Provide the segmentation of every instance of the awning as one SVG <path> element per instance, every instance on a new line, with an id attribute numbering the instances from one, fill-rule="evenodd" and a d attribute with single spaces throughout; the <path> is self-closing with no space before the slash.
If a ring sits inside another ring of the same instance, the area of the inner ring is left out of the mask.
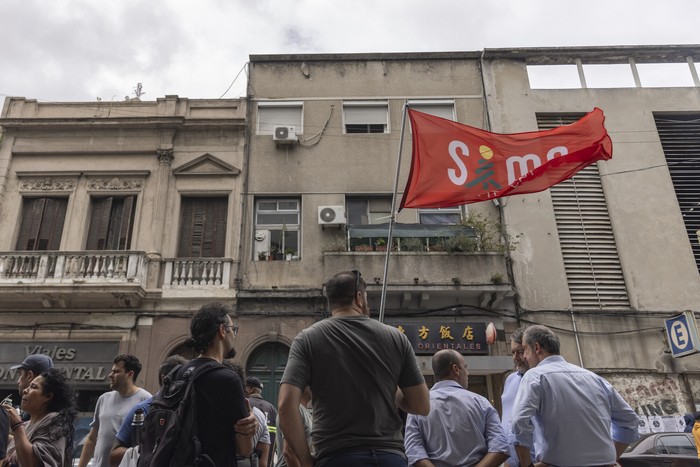
<path id="1" fill-rule="evenodd" d="M 470 227 L 449 225 L 412 224 L 398 223 L 394 223 L 393 236 L 397 238 L 453 237 L 462 234 L 474 238 L 476 237 L 474 229 Z M 361 225 L 348 225 L 348 236 L 351 238 L 369 238 L 388 237 L 389 227 L 388 223 L 381 224 Z"/>

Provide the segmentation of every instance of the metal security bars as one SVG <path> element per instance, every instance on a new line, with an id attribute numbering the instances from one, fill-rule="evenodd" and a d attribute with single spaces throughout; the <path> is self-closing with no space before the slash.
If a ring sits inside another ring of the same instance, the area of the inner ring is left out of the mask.
<path id="1" fill-rule="evenodd" d="M 700 113 L 677 115 L 655 114 L 655 121 L 684 223 L 698 270 L 700 271 Z"/>

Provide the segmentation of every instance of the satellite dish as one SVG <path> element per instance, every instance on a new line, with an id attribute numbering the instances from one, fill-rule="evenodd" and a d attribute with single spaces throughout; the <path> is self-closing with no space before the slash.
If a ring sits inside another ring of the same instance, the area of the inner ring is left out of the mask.
<path id="1" fill-rule="evenodd" d="M 325 222 L 329 223 L 336 219 L 336 212 L 333 208 L 327 207 L 320 211 L 320 218 Z"/>

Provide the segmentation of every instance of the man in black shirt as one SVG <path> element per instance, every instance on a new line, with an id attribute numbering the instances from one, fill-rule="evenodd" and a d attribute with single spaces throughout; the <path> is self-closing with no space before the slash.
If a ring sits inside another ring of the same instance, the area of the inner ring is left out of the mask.
<path id="1" fill-rule="evenodd" d="M 253 448 L 252 441 L 256 428 L 256 420 L 246 400 L 241 381 L 236 374 L 222 365 L 201 375 L 195 382 L 199 438 L 202 444 L 202 453 L 210 457 L 214 467 L 235 466 L 237 458 L 241 459 L 249 457 Z M 192 320 L 190 328 L 191 337 L 185 342 L 199 353 L 198 357 L 183 366 L 182 373 L 191 367 L 199 367 L 213 360 L 220 364 L 224 358 L 232 358 L 235 354 L 234 341 L 238 328 L 233 324 L 231 307 L 223 304 L 213 303 L 202 306 Z"/>

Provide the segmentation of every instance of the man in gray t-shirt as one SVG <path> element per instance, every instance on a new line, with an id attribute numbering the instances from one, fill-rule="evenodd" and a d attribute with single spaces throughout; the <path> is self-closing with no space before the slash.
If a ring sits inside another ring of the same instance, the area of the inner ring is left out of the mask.
<path id="1" fill-rule="evenodd" d="M 97 403 L 94 416 L 89 433 L 79 460 L 79 467 L 85 467 L 93 456 L 97 467 L 110 467 L 110 454 L 117 432 L 121 425 L 124 418 L 131 408 L 151 396 L 149 392 L 136 386 L 134 383 L 141 369 L 141 364 L 135 356 L 126 354 L 116 356 L 109 378 L 111 391 L 100 396 Z"/>
<path id="2" fill-rule="evenodd" d="M 326 293 L 332 312 L 332 317 L 319 322 L 302 332 L 294 339 L 281 383 L 279 401 L 279 418 L 288 445 L 304 467 L 311 466 L 313 461 L 306 442 L 298 407 L 303 389 L 309 385 L 313 394 L 313 440 L 318 466 L 362 466 L 367 456 L 377 459 L 380 465 L 406 465 L 398 407 L 409 413 L 427 415 L 430 407 L 428 391 L 408 339 L 396 329 L 370 319 L 365 284 L 357 270 L 337 273 L 326 285 Z"/>

